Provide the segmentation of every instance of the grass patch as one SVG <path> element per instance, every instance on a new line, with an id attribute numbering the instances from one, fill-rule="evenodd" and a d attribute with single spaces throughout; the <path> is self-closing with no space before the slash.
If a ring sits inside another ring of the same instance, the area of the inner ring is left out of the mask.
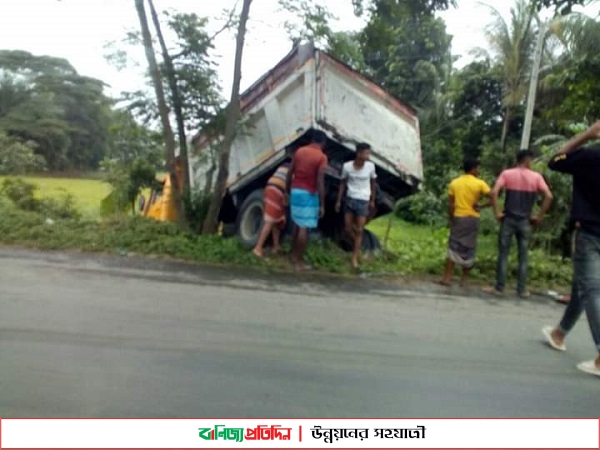
<path id="1" fill-rule="evenodd" d="M 58 199 L 62 197 L 65 193 L 72 194 L 75 200 L 78 211 L 86 218 L 95 219 L 100 216 L 100 205 L 102 200 L 110 193 L 111 189 L 110 184 L 98 179 L 75 178 L 43 177 L 39 176 L 33 177 L 21 177 L 25 181 L 36 185 L 38 189 L 35 194 L 37 198 L 49 198 Z M 0 186 L 3 181 L 6 177 L 0 177 Z"/>
<path id="2" fill-rule="evenodd" d="M 364 270 L 376 273 L 389 272 L 408 276 L 421 275 L 441 275 L 445 261 L 449 230 L 445 228 L 437 229 L 425 226 L 410 224 L 392 216 L 392 225 L 384 255 L 365 264 Z M 571 262 L 563 260 L 559 257 L 550 255 L 539 249 L 532 249 L 529 254 L 529 283 L 532 287 L 543 288 L 564 288 L 570 285 L 572 274 Z M 495 278 L 495 272 L 497 253 L 497 233 L 480 234 L 478 241 L 477 262 L 471 274 L 473 279 L 491 283 Z M 517 256 L 516 243 L 514 239 L 509 258 L 509 276 L 507 289 L 511 289 L 516 282 Z M 379 237 L 383 247 L 389 216 L 372 221 L 367 227 Z"/>

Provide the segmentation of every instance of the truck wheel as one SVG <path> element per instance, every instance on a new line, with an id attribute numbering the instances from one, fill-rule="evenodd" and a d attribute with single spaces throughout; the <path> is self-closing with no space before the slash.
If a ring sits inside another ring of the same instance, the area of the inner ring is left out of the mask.
<path id="1" fill-rule="evenodd" d="M 236 223 L 236 232 L 241 243 L 248 248 L 254 247 L 256 245 L 263 221 L 264 206 L 263 205 L 263 189 L 257 189 L 250 194 L 243 202 L 238 215 Z"/>
<path id="2" fill-rule="evenodd" d="M 362 249 L 365 252 L 372 252 L 381 250 L 381 245 L 379 240 L 376 235 L 369 230 L 363 230 Z"/>
<path id="3" fill-rule="evenodd" d="M 377 236 L 370 231 L 365 229 L 363 232 L 361 250 L 364 252 L 372 252 L 376 251 L 381 250 L 381 245 Z M 353 248 L 352 242 L 350 242 L 345 238 L 340 240 L 339 244 L 342 249 L 347 252 L 352 252 Z"/>

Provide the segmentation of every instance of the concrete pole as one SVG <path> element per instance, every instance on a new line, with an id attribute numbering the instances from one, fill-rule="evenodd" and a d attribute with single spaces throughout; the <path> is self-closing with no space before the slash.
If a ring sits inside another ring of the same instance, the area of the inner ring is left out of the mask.
<path id="1" fill-rule="evenodd" d="M 544 21 L 540 27 L 534 59 L 531 76 L 528 96 L 526 113 L 520 149 L 528 149 L 531 133 L 533 114 L 535 104 L 538 81 L 541 62 L 545 40 L 548 29 L 548 24 Z"/>

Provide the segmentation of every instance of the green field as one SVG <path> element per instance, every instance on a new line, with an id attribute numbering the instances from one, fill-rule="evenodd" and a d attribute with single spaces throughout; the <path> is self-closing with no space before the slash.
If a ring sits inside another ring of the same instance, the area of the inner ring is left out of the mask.
<path id="1" fill-rule="evenodd" d="M 78 209 L 86 218 L 98 218 L 100 214 L 100 205 L 102 200 L 108 195 L 111 190 L 110 185 L 102 180 L 81 178 L 41 177 L 31 177 L 27 176 L 21 178 L 30 183 L 35 184 L 38 188 L 36 195 L 40 198 L 44 197 L 55 198 L 63 196 L 67 193 L 73 195 Z M 7 177 L 0 177 L 0 182 Z"/>

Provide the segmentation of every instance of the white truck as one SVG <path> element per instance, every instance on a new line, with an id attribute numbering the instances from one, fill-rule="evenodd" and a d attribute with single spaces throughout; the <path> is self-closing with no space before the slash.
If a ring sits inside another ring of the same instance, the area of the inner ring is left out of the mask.
<path id="1" fill-rule="evenodd" d="M 420 144 L 419 122 L 415 112 L 368 79 L 310 44 L 294 47 L 289 54 L 241 95 L 242 117 L 238 134 L 232 146 L 227 193 L 221 205 L 220 219 L 231 233 L 235 232 L 244 244 L 253 245 L 257 238 L 262 218 L 262 189 L 273 172 L 288 156 L 287 150 L 306 144 L 312 130 L 323 130 L 330 138 L 326 150 L 329 160 L 326 180 L 327 190 L 326 215 L 319 223 L 319 229 L 324 236 L 336 239 L 340 237 L 343 225 L 341 214 L 335 214 L 334 206 L 343 162 L 353 159 L 355 143 L 366 142 L 373 148 L 371 160 L 376 164 L 378 188 L 376 217 L 390 212 L 397 200 L 415 192 L 424 178 Z M 198 135 L 193 140 L 194 151 L 190 163 L 192 187 L 211 191 L 215 177 L 214 155 L 217 142 Z"/>

